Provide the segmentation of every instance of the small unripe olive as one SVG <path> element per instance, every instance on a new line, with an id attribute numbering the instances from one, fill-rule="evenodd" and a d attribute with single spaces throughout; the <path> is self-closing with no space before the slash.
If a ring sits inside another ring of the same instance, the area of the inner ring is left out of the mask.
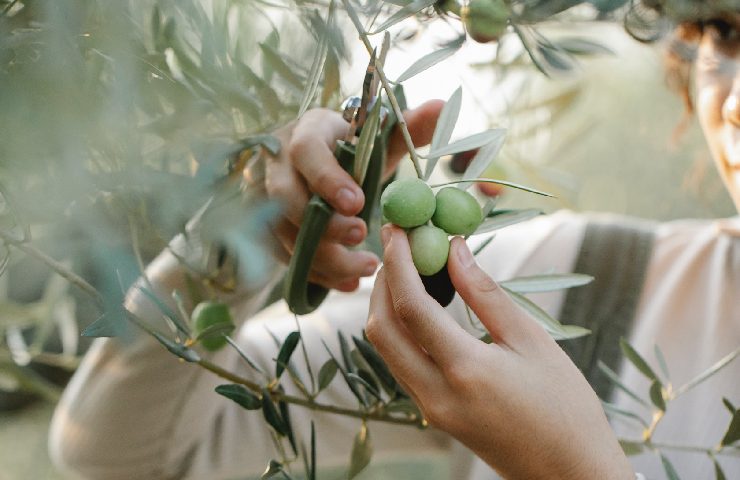
<path id="1" fill-rule="evenodd" d="M 436 208 L 431 221 L 438 227 L 442 229 L 449 234 L 454 235 L 469 235 L 475 232 L 482 220 L 482 212 L 480 206 L 475 198 L 470 194 L 460 189 L 453 187 L 446 187 L 439 191 L 436 196 Z"/>
<path id="2" fill-rule="evenodd" d="M 234 326 L 228 305 L 221 303 L 206 301 L 198 304 L 193 311 L 192 316 L 195 334 L 198 335 L 210 327 L 217 325 L 222 325 L 227 329 Z M 223 335 L 216 335 L 203 338 L 200 341 L 203 348 L 209 351 L 216 351 L 223 347 L 227 342 Z"/>
<path id="3" fill-rule="evenodd" d="M 446 232 L 436 227 L 432 226 L 423 225 L 412 230 L 409 234 L 409 241 L 413 262 L 417 270 L 421 275 L 430 276 L 435 274 L 445 267 L 449 252 L 450 243 Z"/>
<path id="4" fill-rule="evenodd" d="M 412 228 L 426 223 L 433 215 L 436 203 L 433 191 L 425 182 L 417 178 L 399 179 L 388 185 L 381 196 L 382 213 L 390 222 L 403 228 Z"/>
<path id="5" fill-rule="evenodd" d="M 467 32 L 472 39 L 481 43 L 495 42 L 503 35 L 507 27 L 507 22 L 511 12 L 505 0 L 471 0 L 468 5 L 468 12 L 464 19 Z"/>

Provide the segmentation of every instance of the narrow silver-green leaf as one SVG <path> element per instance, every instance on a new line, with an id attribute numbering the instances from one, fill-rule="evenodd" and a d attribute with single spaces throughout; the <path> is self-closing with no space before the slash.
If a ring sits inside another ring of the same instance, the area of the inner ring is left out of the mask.
<path id="1" fill-rule="evenodd" d="M 577 37 L 566 37 L 564 38 L 559 38 L 553 42 L 556 47 L 571 54 L 578 55 L 595 55 L 599 54 L 610 55 L 616 54 L 613 50 L 603 44 L 596 41 L 585 38 Z"/>
<path id="2" fill-rule="evenodd" d="M 279 351 L 276 363 L 276 378 L 280 378 L 284 370 L 288 366 L 291 357 L 295 350 L 301 337 L 299 331 L 294 331 L 287 336 Z"/>
<path id="3" fill-rule="evenodd" d="M 350 480 L 357 476 L 370 462 L 372 455 L 372 446 L 368 429 L 363 421 L 360 431 L 355 437 L 351 454 L 348 478 Z"/>
<path id="4" fill-rule="evenodd" d="M 470 178 L 472 179 L 457 180 L 431 185 L 431 188 L 436 188 L 449 185 L 465 185 L 463 189 L 467 189 L 472 183 L 490 183 L 502 185 L 548 197 L 554 197 L 554 195 L 519 184 L 506 181 L 487 178 Z"/>
<path id="5" fill-rule="evenodd" d="M 214 324 L 207 327 L 204 330 L 200 331 L 194 340 L 197 342 L 204 339 L 215 338 L 219 338 L 228 335 L 235 329 L 235 325 L 230 323 L 221 323 L 217 324 Z"/>
<path id="6" fill-rule="evenodd" d="M 320 369 L 318 375 L 318 390 L 321 391 L 325 389 L 331 382 L 334 378 L 338 370 L 338 366 L 336 361 L 332 358 L 331 358 L 325 362 Z"/>
<path id="7" fill-rule="evenodd" d="M 675 468 L 669 460 L 665 455 L 661 453 L 660 456 L 663 467 L 666 474 L 669 480 L 681 480 Z"/>
<path id="8" fill-rule="evenodd" d="M 661 372 L 667 381 L 670 381 L 670 378 L 668 366 L 662 351 L 656 343 L 654 346 L 654 352 L 657 359 Z"/>
<path id="9" fill-rule="evenodd" d="M 511 290 L 522 294 L 553 291 L 571 288 L 585 285 L 593 281 L 594 277 L 583 274 L 546 274 L 544 275 L 528 276 L 520 277 L 501 282 L 501 285 Z"/>
<path id="10" fill-rule="evenodd" d="M 288 65 L 277 50 L 271 46 L 265 43 L 259 43 L 259 46 L 262 52 L 264 60 L 271 66 L 273 70 L 285 80 L 294 88 L 301 92 L 303 91 L 304 80 Z"/>
<path id="11" fill-rule="evenodd" d="M 475 256 L 479 255 L 483 250 L 489 246 L 496 236 L 497 235 L 493 235 L 489 237 L 482 243 L 475 248 L 472 253 Z"/>
<path id="12" fill-rule="evenodd" d="M 721 443 L 722 446 L 730 445 L 740 440 L 740 410 L 736 410 L 732 417 Z"/>
<path id="13" fill-rule="evenodd" d="M 677 397 L 695 387 L 706 380 L 710 378 L 732 362 L 740 355 L 740 346 L 738 348 L 721 359 L 705 371 L 687 383 L 676 390 L 674 397 Z"/>
<path id="14" fill-rule="evenodd" d="M 380 123 L 380 113 L 382 102 L 378 100 L 373 107 L 366 120 L 357 143 L 353 176 L 358 185 L 362 185 L 366 175 L 373 148 L 375 144 Z"/>
<path id="15" fill-rule="evenodd" d="M 319 88 L 320 80 L 327 57 L 330 33 L 334 15 L 334 0 L 329 5 L 326 27 L 323 31 L 316 48 L 316 52 L 311 66 L 297 116 L 299 118 L 302 116 L 311 104 Z"/>
<path id="16" fill-rule="evenodd" d="M 722 400 L 724 405 L 730 413 L 730 414 L 734 414 L 736 410 L 735 406 L 734 406 L 730 400 L 725 397 L 724 396 Z"/>
<path id="17" fill-rule="evenodd" d="M 474 235 L 482 234 L 497 230 L 508 226 L 529 220 L 543 214 L 542 210 L 536 209 L 524 209 L 522 210 L 511 210 L 504 213 L 493 216 L 489 216 L 483 220 L 474 233 Z"/>
<path id="18" fill-rule="evenodd" d="M 462 102 L 462 87 L 458 87 L 445 104 L 439 116 L 430 147 L 432 151 L 440 149 L 448 144 L 456 126 L 460 111 Z M 439 159 L 439 155 L 435 157 L 429 157 L 425 168 L 424 179 L 429 179 Z"/>
<path id="19" fill-rule="evenodd" d="M 527 311 L 555 340 L 561 340 L 581 337 L 589 334 L 591 330 L 575 325 L 563 325 L 553 318 L 532 301 L 520 294 L 510 290 L 505 287 L 501 287 L 507 291 L 514 301 Z"/>
<path id="20" fill-rule="evenodd" d="M 500 128 L 491 131 L 496 133 L 492 137 L 491 141 L 481 148 L 468 166 L 463 174 L 462 179 L 467 180 L 475 179 L 481 177 L 497 157 L 504 144 L 506 136 L 506 129 Z M 458 188 L 465 190 L 470 187 L 473 183 L 459 183 Z"/>
<path id="21" fill-rule="evenodd" d="M 233 401 L 248 410 L 256 410 L 261 408 L 262 402 L 258 396 L 242 385 L 236 384 L 228 384 L 224 385 L 220 385 L 215 388 L 215 392 Z"/>
<path id="22" fill-rule="evenodd" d="M 620 348 L 625 356 L 640 372 L 651 380 L 659 380 L 656 374 L 640 354 L 622 337 L 620 340 Z"/>
<path id="23" fill-rule="evenodd" d="M 382 400 L 380 393 L 377 388 L 372 386 L 366 379 L 357 374 L 351 373 L 346 374 L 350 380 L 356 384 L 360 385 L 368 392 L 378 400 Z M 363 370 L 359 370 L 360 373 Z"/>
<path id="24" fill-rule="evenodd" d="M 235 349 L 243 360 L 253 369 L 262 375 L 266 375 L 263 369 L 242 349 L 233 339 L 228 336 L 224 337 L 228 343 Z"/>
<path id="25" fill-rule="evenodd" d="M 387 391 L 396 391 L 398 386 L 396 381 L 382 358 L 371 344 L 363 339 L 352 336 L 353 340 L 359 352 L 378 378 L 378 379 Z"/>
<path id="26" fill-rule="evenodd" d="M 626 456 L 630 456 L 639 454 L 644 451 L 644 444 L 639 442 L 626 440 L 619 440 L 620 445 Z"/>
<path id="27" fill-rule="evenodd" d="M 270 392 L 264 387 L 262 390 L 262 409 L 264 417 L 267 422 L 275 431 L 279 436 L 286 436 L 288 432 L 286 426 L 270 396 Z"/>
<path id="28" fill-rule="evenodd" d="M 650 398 L 654 406 L 658 408 L 659 410 L 664 411 L 666 410 L 665 400 L 662 393 L 663 389 L 662 385 L 660 381 L 656 379 L 652 383 L 649 392 Z"/>
<path id="29" fill-rule="evenodd" d="M 169 351 L 179 357 L 188 362 L 196 362 L 200 361 L 200 357 L 197 352 L 181 344 L 171 341 L 158 332 L 152 330 L 148 332 Z"/>
<path id="30" fill-rule="evenodd" d="M 405 6 L 389 18 L 369 34 L 373 35 L 379 33 L 404 20 L 414 15 L 423 9 L 428 7 L 436 3 L 436 0 L 415 0 Z"/>
<path id="31" fill-rule="evenodd" d="M 429 152 L 425 158 L 439 157 L 472 150 L 501 142 L 497 150 L 496 148 L 496 155 L 502 144 L 506 129 L 492 129 L 477 133 L 466 137 Z M 472 165 L 483 150 L 482 148 L 480 153 L 476 156 L 471 164 Z M 474 178 L 480 176 L 480 174 L 471 177 Z M 486 169 L 484 167 L 480 173 Z"/>
<path id="32" fill-rule="evenodd" d="M 266 468 L 265 472 L 261 475 L 260 480 L 264 480 L 272 478 L 279 473 L 283 472 L 283 466 L 281 463 L 274 460 L 271 460 Z"/>
<path id="33" fill-rule="evenodd" d="M 428 54 L 419 59 L 410 66 L 397 78 L 396 83 L 401 83 L 428 69 L 450 57 L 460 49 L 462 42 L 435 51 Z"/>
<path id="34" fill-rule="evenodd" d="M 598 365 L 599 370 L 607 376 L 607 377 L 614 385 L 616 387 L 624 392 L 633 399 L 644 406 L 649 407 L 648 403 L 643 399 L 636 393 L 621 382 L 619 375 L 603 362 L 599 360 Z"/>
<path id="35" fill-rule="evenodd" d="M 626 418 L 629 418 L 639 423 L 645 429 L 649 428 L 648 423 L 638 415 L 635 413 L 618 407 L 611 403 L 602 400 L 602 405 L 604 409 L 607 414 L 613 414 L 622 416 Z"/>
<path id="36" fill-rule="evenodd" d="M 712 457 L 713 465 L 714 463 L 715 473 L 715 480 L 727 480 L 727 478 L 721 466 L 716 458 Z"/>

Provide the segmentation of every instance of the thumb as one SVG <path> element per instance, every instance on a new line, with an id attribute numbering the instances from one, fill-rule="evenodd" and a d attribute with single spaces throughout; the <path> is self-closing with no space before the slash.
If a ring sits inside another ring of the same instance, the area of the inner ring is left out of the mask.
<path id="1" fill-rule="evenodd" d="M 429 100 L 413 110 L 406 110 L 404 113 L 404 118 L 412 140 L 415 146 L 423 146 L 430 143 L 440 114 L 445 102 L 441 100 Z M 400 130 L 397 126 L 389 141 L 388 150 L 388 161 L 385 174 L 389 173 L 395 169 L 399 161 L 407 151 L 407 147 Z"/>
<path id="2" fill-rule="evenodd" d="M 450 253 L 448 259 L 448 269 L 453 285 L 467 305 L 474 311 L 495 342 L 513 346 L 545 333 L 527 313 L 521 309 L 493 279 L 478 266 L 464 239 L 456 237 L 451 242 Z"/>

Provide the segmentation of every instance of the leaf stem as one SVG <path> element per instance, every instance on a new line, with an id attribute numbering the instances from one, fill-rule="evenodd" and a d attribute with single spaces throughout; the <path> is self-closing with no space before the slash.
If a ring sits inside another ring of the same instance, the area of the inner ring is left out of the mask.
<path id="1" fill-rule="evenodd" d="M 401 131 L 405 143 L 418 178 L 423 179 L 423 173 L 420 166 L 419 156 L 416 151 L 400 107 L 397 99 L 389 82 L 381 64 L 376 62 L 376 70 L 396 116 L 398 127 Z M 359 34 L 360 38 L 367 49 L 368 53 L 372 53 L 373 48 L 369 40 L 368 35 L 361 22 L 354 8 L 348 0 L 342 0 L 343 3 L 352 21 Z"/>

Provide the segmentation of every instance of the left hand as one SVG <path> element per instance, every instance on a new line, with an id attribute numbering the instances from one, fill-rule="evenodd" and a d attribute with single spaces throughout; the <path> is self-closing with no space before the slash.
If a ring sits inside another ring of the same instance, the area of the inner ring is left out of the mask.
<path id="1" fill-rule="evenodd" d="M 492 337 L 494 343 L 486 344 L 466 333 L 443 308 L 427 294 L 412 261 L 406 233 L 398 227 L 387 225 L 383 229 L 385 265 L 378 275 L 372 296 L 366 333 L 405 390 L 411 395 L 430 424 L 451 434 L 507 478 L 528 479 L 635 479 L 634 474 L 608 423 L 598 398 L 580 372 L 542 327 L 517 306 L 477 264 L 462 238 L 453 238 L 448 263 L 449 274 L 458 293 L 477 315 Z"/>

